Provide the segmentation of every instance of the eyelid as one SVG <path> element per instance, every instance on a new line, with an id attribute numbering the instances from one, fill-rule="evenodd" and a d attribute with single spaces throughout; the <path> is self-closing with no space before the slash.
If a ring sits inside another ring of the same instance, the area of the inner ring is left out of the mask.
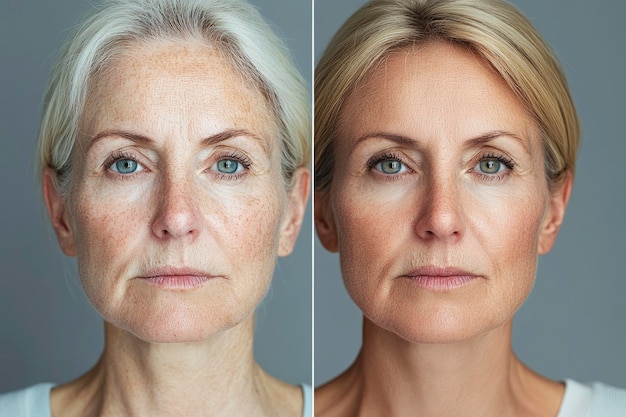
<path id="1" fill-rule="evenodd" d="M 221 179 L 230 180 L 236 180 L 242 178 L 250 172 L 250 168 L 254 165 L 252 159 L 244 153 L 234 149 L 226 149 L 217 152 L 210 158 L 212 162 L 207 171 Z M 233 160 L 240 164 L 244 168 L 231 174 L 220 172 L 217 168 L 217 164 L 221 161 L 227 159 Z"/>
<path id="2" fill-rule="evenodd" d="M 253 165 L 253 161 L 249 156 L 242 152 L 238 151 L 234 149 L 227 149 L 216 152 L 212 157 L 213 162 L 212 166 L 216 163 L 221 160 L 227 159 L 231 159 L 236 161 L 242 164 L 245 168 L 249 168 Z"/>
<path id="3" fill-rule="evenodd" d="M 377 180 L 391 181 L 398 180 L 407 176 L 415 172 L 410 163 L 410 159 L 400 151 L 386 149 L 371 156 L 367 161 L 364 168 L 365 171 L 371 173 Z M 397 161 L 401 164 L 400 171 L 395 173 L 387 173 L 382 170 L 382 163 L 386 161 Z"/>
<path id="4" fill-rule="evenodd" d="M 484 153 L 476 162 L 475 166 L 481 162 L 488 160 L 493 160 L 497 161 L 505 166 L 509 170 L 514 170 L 515 164 L 512 158 L 507 157 L 503 154 L 499 154 L 492 152 Z"/>
<path id="5" fill-rule="evenodd" d="M 116 151 L 111 153 L 102 165 L 104 169 L 108 172 L 113 172 L 115 175 L 123 177 L 129 177 L 144 171 L 148 170 L 145 164 L 139 161 L 139 158 L 132 154 L 125 151 Z M 132 160 L 136 162 L 141 169 L 132 173 L 125 174 L 118 171 L 112 169 L 115 163 L 121 160 L 126 160 L 124 159 Z"/>
<path id="6" fill-rule="evenodd" d="M 514 171 L 515 165 L 513 159 L 508 157 L 501 153 L 489 152 L 483 154 L 477 158 L 473 158 L 471 167 L 468 172 L 478 175 L 483 180 L 489 181 L 498 180 L 502 180 L 509 176 Z M 477 168 L 480 163 L 489 160 L 495 160 L 502 164 L 505 168 L 503 171 L 491 174 L 480 172 Z"/>
<path id="7" fill-rule="evenodd" d="M 404 158 L 398 153 L 390 151 L 385 151 L 375 154 L 369 158 L 366 164 L 367 168 L 371 170 L 375 168 L 379 164 L 384 161 L 395 160 L 401 162 L 408 170 L 408 166 Z"/>

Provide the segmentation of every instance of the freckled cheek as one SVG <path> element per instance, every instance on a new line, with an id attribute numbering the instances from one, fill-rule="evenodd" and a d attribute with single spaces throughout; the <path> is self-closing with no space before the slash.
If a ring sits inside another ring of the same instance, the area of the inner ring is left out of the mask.
<path id="1" fill-rule="evenodd" d="M 99 276 L 110 275 L 106 272 L 122 267 L 135 256 L 139 255 L 135 249 L 142 247 L 142 239 L 145 243 L 146 233 L 147 222 L 145 207 L 136 207 L 114 199 L 85 198 L 76 207 L 75 222 L 79 265 L 82 280 Z"/>
<path id="2" fill-rule="evenodd" d="M 207 209 L 207 224 L 212 224 L 207 233 L 218 233 L 226 237 L 222 241 L 233 252 L 229 255 L 234 259 L 246 259 L 251 262 L 243 264 L 262 263 L 270 263 L 274 265 L 278 243 L 278 229 L 281 213 L 281 205 L 280 196 L 273 193 L 254 196 L 247 196 L 240 198 L 232 198 L 222 209 L 222 223 L 218 225 L 211 218 L 212 212 Z"/>

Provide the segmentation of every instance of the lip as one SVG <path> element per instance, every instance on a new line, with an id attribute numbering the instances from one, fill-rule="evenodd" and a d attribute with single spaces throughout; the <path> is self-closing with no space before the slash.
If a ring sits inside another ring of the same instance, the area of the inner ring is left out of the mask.
<path id="1" fill-rule="evenodd" d="M 216 276 L 198 269 L 183 267 L 166 266 L 152 269 L 143 274 L 140 278 L 158 287 L 165 289 L 191 289 L 199 287 L 203 285 Z"/>
<path id="2" fill-rule="evenodd" d="M 479 278 L 480 276 L 462 269 L 454 267 L 446 267 L 442 268 L 433 266 L 423 266 L 402 276 L 414 282 L 418 287 L 435 291 L 444 291 L 451 290 L 462 287 Z"/>

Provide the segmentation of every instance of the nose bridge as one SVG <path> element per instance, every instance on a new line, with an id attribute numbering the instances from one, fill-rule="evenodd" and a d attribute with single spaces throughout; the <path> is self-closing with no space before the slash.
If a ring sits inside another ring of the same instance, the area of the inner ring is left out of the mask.
<path id="1" fill-rule="evenodd" d="M 421 237 L 426 239 L 435 238 L 447 239 L 461 236 L 463 229 L 461 195 L 461 190 L 459 184 L 459 180 L 455 174 L 442 167 L 438 167 L 432 169 L 427 182 L 427 189 L 424 197 L 418 225 L 418 233 Z"/>
<path id="2" fill-rule="evenodd" d="M 177 169 L 172 169 L 164 172 L 160 179 L 160 186 L 158 187 L 157 204 L 157 209 L 153 223 L 153 230 L 156 236 L 160 238 L 170 237 L 193 236 L 197 234 L 199 228 L 196 198 L 196 195 L 193 189 L 193 181 L 185 170 Z"/>

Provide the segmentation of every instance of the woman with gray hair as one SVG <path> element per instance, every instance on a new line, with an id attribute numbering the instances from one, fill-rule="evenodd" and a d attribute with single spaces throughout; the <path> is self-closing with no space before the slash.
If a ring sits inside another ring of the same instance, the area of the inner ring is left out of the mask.
<path id="1" fill-rule="evenodd" d="M 310 416 L 310 388 L 291 386 L 265 373 L 253 358 L 254 311 L 268 290 L 277 257 L 291 253 L 302 223 L 309 191 L 310 117 L 306 90 L 284 47 L 253 7 L 238 0 L 113 0 L 87 19 L 68 41 L 55 67 L 46 95 L 38 145 L 39 163 L 44 199 L 60 247 L 67 256 L 77 256 L 80 279 L 86 295 L 105 321 L 105 347 L 99 362 L 82 377 L 63 385 L 41 384 L 0 397 L 0 414 L 14 416 L 197 416 Z"/>
<path id="2" fill-rule="evenodd" d="M 336 378 L 315 390 L 315 415 L 321 417 L 350 416 L 475 416 L 616 417 L 626 415 L 626 391 L 600 384 L 587 385 L 574 381 L 556 382 L 533 371 L 514 354 L 511 342 L 513 317 L 533 286 L 539 256 L 550 252 L 563 221 L 572 186 L 580 133 L 577 114 L 564 76 L 552 51 L 527 19 L 515 7 L 501 0 L 372 0 L 355 12 L 334 36 L 315 70 L 315 225 L 321 242 L 330 252 L 338 252 L 345 288 L 363 314 L 362 348 L 353 364 Z"/>

